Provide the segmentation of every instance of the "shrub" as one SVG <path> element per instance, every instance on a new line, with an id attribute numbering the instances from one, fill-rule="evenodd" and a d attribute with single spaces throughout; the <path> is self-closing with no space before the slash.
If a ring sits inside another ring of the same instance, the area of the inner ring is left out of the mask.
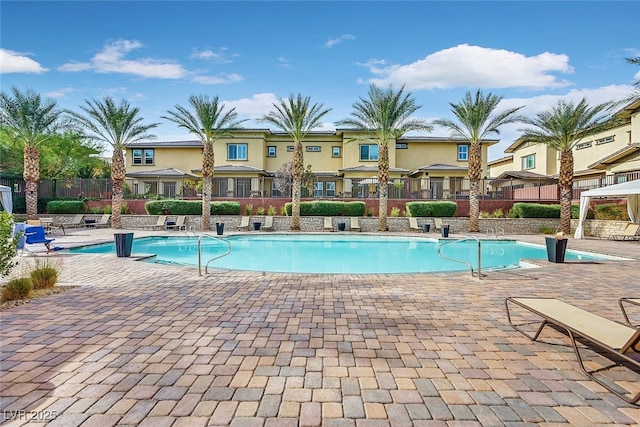
<path id="1" fill-rule="evenodd" d="M 265 211 L 264 207 L 258 207 L 256 210 L 256 215 L 264 215 Z"/>
<path id="2" fill-rule="evenodd" d="M 51 214 L 74 214 L 85 213 L 87 209 L 85 202 L 82 200 L 57 200 L 53 201 L 49 201 L 46 205 L 46 211 Z"/>
<path id="3" fill-rule="evenodd" d="M 274 206 L 270 205 L 268 208 L 267 213 L 268 216 L 275 216 L 276 210 Z"/>
<path id="4" fill-rule="evenodd" d="M 539 232 L 542 234 L 553 234 L 555 233 L 554 229 L 548 226 L 544 225 L 540 227 Z"/>
<path id="5" fill-rule="evenodd" d="M 0 277 L 5 277 L 9 275 L 11 270 L 18 264 L 12 260 L 17 254 L 17 248 L 21 235 L 13 236 L 13 223 L 11 215 L 4 211 L 0 211 Z"/>
<path id="6" fill-rule="evenodd" d="M 629 218 L 626 206 L 614 203 L 607 203 L 605 204 L 600 204 L 595 206 L 594 211 L 594 215 L 595 219 L 608 220 L 629 221 Z"/>
<path id="7" fill-rule="evenodd" d="M 349 202 L 337 201 L 314 201 L 310 202 L 302 202 L 300 206 L 300 216 L 364 216 L 366 206 L 364 202 L 358 201 Z M 287 216 L 290 216 L 292 211 L 292 205 L 290 202 L 285 204 L 284 208 Z"/>
<path id="8" fill-rule="evenodd" d="M 409 216 L 414 217 L 425 217 L 429 216 L 436 217 L 450 217 L 454 216 L 458 205 L 454 202 L 446 201 L 430 201 L 428 202 L 406 202 L 406 210 Z"/>
<path id="9" fill-rule="evenodd" d="M 492 217 L 495 218 L 503 218 L 504 216 L 504 214 L 501 208 L 500 208 L 493 210 Z"/>
<path id="10" fill-rule="evenodd" d="M 155 200 L 149 201 L 145 203 L 145 211 L 150 215 L 162 215 L 164 210 L 168 210 L 171 214 L 178 215 L 201 215 L 202 211 L 202 201 L 195 201 L 172 199 L 160 200 Z M 221 202 L 212 202 L 210 205 L 210 213 L 214 215 L 240 215 L 240 203 L 232 201 L 223 201 Z"/>
<path id="11" fill-rule="evenodd" d="M 512 209 L 516 218 L 560 218 L 560 205 L 556 204 L 550 205 L 531 203 L 520 203 L 514 203 Z"/>
<path id="12" fill-rule="evenodd" d="M 252 204 L 249 204 L 245 205 L 245 215 L 249 216 L 253 214 L 253 212 L 254 208 Z"/>
<path id="13" fill-rule="evenodd" d="M 400 209 L 398 207 L 394 207 L 391 209 L 390 216 L 392 217 L 396 217 L 400 216 Z"/>
<path id="14" fill-rule="evenodd" d="M 2 291 L 2 300 L 7 301 L 19 299 L 23 299 L 29 297 L 33 289 L 33 286 L 31 282 L 31 279 L 27 277 L 21 278 L 16 278 L 9 281 L 4 287 Z"/>
<path id="15" fill-rule="evenodd" d="M 367 216 L 369 217 L 373 217 L 375 214 L 374 208 L 369 208 L 367 211 Z"/>
<path id="16" fill-rule="evenodd" d="M 57 282 L 60 271 L 60 268 L 58 264 L 54 263 L 47 259 L 44 260 L 36 259 L 34 269 L 30 273 L 31 282 L 34 289 L 45 289 L 54 287 Z"/>
<path id="17" fill-rule="evenodd" d="M 488 212 L 484 211 L 480 211 L 479 214 L 479 218 L 489 218 L 490 216 L 490 214 Z"/>

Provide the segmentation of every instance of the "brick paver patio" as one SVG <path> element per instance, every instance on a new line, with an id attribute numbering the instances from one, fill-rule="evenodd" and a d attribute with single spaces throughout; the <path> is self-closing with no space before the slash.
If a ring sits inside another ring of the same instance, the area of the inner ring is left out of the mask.
<path id="1" fill-rule="evenodd" d="M 311 275 L 218 271 L 200 278 L 195 270 L 117 258 L 113 255 L 50 255 L 64 262 L 60 284 L 77 286 L 65 292 L 1 312 L 0 408 L 4 425 L 29 425 L 49 419 L 50 426 L 194 426 L 217 425 L 244 426 L 368 426 L 640 425 L 640 407 L 629 405 L 580 373 L 568 339 L 549 328 L 542 342 L 531 342 L 508 325 L 503 302 L 506 296 L 553 296 L 612 319 L 623 321 L 616 299 L 623 296 L 639 296 L 640 243 L 571 239 L 568 247 L 633 257 L 632 261 L 540 263 L 540 268 L 489 273 L 481 282 L 467 274 Z M 64 246 L 112 238 L 113 230 L 77 230 L 55 239 Z M 535 243 L 543 243 L 542 236 L 516 236 Z M 640 388 L 637 379 L 628 386 Z"/>

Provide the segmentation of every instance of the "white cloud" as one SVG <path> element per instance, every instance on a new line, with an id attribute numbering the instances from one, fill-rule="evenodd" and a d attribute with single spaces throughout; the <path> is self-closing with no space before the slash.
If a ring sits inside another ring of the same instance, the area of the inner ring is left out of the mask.
<path id="1" fill-rule="evenodd" d="M 277 58 L 279 65 L 286 68 L 291 66 L 289 61 L 286 57 L 282 56 L 281 56 Z"/>
<path id="2" fill-rule="evenodd" d="M 15 73 L 31 73 L 40 74 L 49 70 L 43 67 L 37 62 L 26 56 L 25 54 L 5 49 L 0 49 L 0 74 Z"/>
<path id="3" fill-rule="evenodd" d="M 231 60 L 239 55 L 233 54 L 229 57 L 226 52 L 228 48 L 221 47 L 217 53 L 210 49 L 206 49 L 201 51 L 196 50 L 191 54 L 191 58 L 205 60 L 220 64 L 226 63 L 230 63 L 234 60 Z"/>
<path id="4" fill-rule="evenodd" d="M 336 45 L 341 43 L 346 40 L 355 40 L 355 36 L 352 35 L 347 33 L 342 35 L 338 37 L 330 38 L 329 39 L 324 45 L 326 48 L 330 48 Z"/>
<path id="5" fill-rule="evenodd" d="M 229 74 L 220 74 L 216 76 L 211 76 L 201 75 L 193 77 L 193 81 L 197 83 L 211 85 L 217 84 L 236 83 L 242 81 L 243 77 L 238 74 L 233 73 Z"/>
<path id="6" fill-rule="evenodd" d="M 150 58 L 130 59 L 126 59 L 125 56 L 135 50 L 143 47 L 141 42 L 134 40 L 119 40 L 105 45 L 103 49 L 91 58 L 90 62 L 71 61 L 59 67 L 60 71 L 74 72 L 92 70 L 99 73 L 117 73 L 130 74 L 147 78 L 176 79 L 186 76 L 187 72 L 181 65 L 169 60 L 161 60 Z"/>
<path id="7" fill-rule="evenodd" d="M 241 115 L 254 119 L 259 118 L 266 114 L 273 109 L 273 103 L 280 103 L 280 99 L 272 93 L 258 93 L 260 94 L 255 94 L 250 98 L 242 98 L 237 100 L 225 101 L 224 104 L 230 108 L 236 108 L 236 112 Z"/>
<path id="8" fill-rule="evenodd" d="M 75 91 L 75 89 L 68 87 L 64 87 L 66 88 L 63 88 L 45 93 L 45 96 L 55 98 L 62 98 L 66 96 L 66 95 Z"/>
<path id="9" fill-rule="evenodd" d="M 568 81 L 560 80 L 551 73 L 556 72 L 568 74 L 573 72 L 567 55 L 545 52 L 539 55 L 528 57 L 522 54 L 506 50 L 485 48 L 463 44 L 433 53 L 411 64 L 382 66 L 379 60 L 367 64 L 371 72 L 378 77 L 368 80 L 379 85 L 393 84 L 398 85 L 406 84 L 407 89 L 444 89 L 458 87 L 502 88 L 517 87 L 537 89 L 563 87 L 569 85 Z"/>

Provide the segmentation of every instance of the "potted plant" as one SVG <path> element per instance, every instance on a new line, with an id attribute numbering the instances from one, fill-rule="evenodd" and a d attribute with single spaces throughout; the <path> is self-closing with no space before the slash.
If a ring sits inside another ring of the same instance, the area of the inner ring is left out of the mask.
<path id="1" fill-rule="evenodd" d="M 557 232 L 555 235 L 550 237 L 548 236 L 545 237 L 548 257 L 549 262 L 559 263 L 563 263 L 564 261 L 568 239 L 565 236 L 563 232 Z"/>
<path id="2" fill-rule="evenodd" d="M 216 234 L 219 235 L 223 235 L 224 229 L 224 222 L 219 220 L 217 220 L 215 221 L 216 229 Z"/>

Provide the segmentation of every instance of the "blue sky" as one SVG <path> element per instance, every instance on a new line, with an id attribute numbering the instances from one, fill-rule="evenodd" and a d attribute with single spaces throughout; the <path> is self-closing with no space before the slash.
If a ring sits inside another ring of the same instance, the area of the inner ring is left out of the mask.
<path id="1" fill-rule="evenodd" d="M 533 116 L 562 98 L 579 99 L 585 96 L 592 104 L 625 97 L 640 78 L 640 68 L 626 63 L 624 59 L 640 55 L 640 2 L 634 1 L 497 1 L 408 1 L 273 1 L 207 1 L 185 2 L 159 1 L 91 1 L 1 1 L 0 68 L 2 90 L 30 88 L 57 101 L 61 107 L 77 110 L 85 99 L 123 98 L 140 108 L 145 120 L 162 123 L 154 132 L 160 140 L 194 139 L 160 117 L 177 104 L 186 105 L 190 94 L 214 95 L 249 121 L 244 126 L 266 128 L 266 124 L 252 121 L 270 111 L 274 102 L 298 92 L 331 109 L 323 130 L 332 130 L 336 121 L 348 117 L 353 103 L 366 96 L 369 83 L 399 88 L 403 83 L 421 106 L 416 115 L 425 119 L 452 118 L 449 102 L 460 102 L 466 91 L 479 89 L 504 96 L 499 109 L 523 105 L 523 114 Z M 518 125 L 503 128 L 500 143 L 490 149 L 489 160 L 499 158 L 518 135 Z M 437 128 L 429 136 L 446 136 L 448 131 Z"/>

